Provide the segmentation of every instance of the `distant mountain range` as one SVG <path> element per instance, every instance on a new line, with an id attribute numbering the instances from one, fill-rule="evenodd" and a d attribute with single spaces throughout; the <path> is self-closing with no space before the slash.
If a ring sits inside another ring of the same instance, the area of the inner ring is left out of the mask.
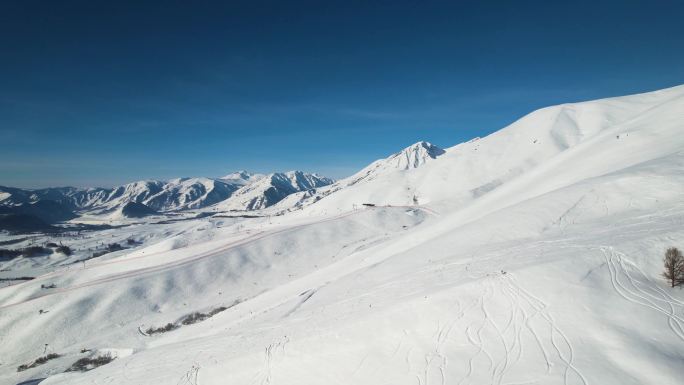
<path id="1" fill-rule="evenodd" d="M 64 187 L 36 189 L 24 189 L 0 186 L 0 215 L 13 215 L 12 223 L 25 219 L 36 220 L 49 224 L 66 221 L 82 215 L 106 216 L 110 218 L 135 218 L 193 209 L 214 208 L 218 211 L 246 211 L 261 210 L 271 207 L 278 211 L 288 210 L 310 205 L 335 192 L 393 174 L 417 168 L 443 155 L 446 151 L 428 142 L 421 141 L 383 159 L 377 160 L 354 175 L 336 182 L 329 178 L 300 171 L 267 174 L 255 174 L 244 171 L 235 172 L 220 178 L 179 178 L 166 181 L 148 180 L 134 182 L 111 188 L 86 188 Z"/>
<path id="2" fill-rule="evenodd" d="M 290 194 L 329 185 L 333 180 L 319 175 L 295 171 L 265 175 L 239 171 L 220 178 L 180 178 L 167 181 L 149 180 L 135 182 L 112 188 L 83 188 L 65 187 L 34 189 L 24 189 L 0 186 L 0 206 L 6 212 L 0 214 L 26 215 L 36 217 L 47 223 L 53 223 L 68 220 L 76 217 L 80 214 L 119 214 L 123 217 L 137 217 L 160 213 L 203 208 L 219 204 L 218 208 L 228 210 L 253 210 L 266 208 L 277 203 Z"/>

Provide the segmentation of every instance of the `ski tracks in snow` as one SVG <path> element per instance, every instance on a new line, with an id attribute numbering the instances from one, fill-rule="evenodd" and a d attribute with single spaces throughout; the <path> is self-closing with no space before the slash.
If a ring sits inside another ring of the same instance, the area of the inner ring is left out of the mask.
<path id="1" fill-rule="evenodd" d="M 609 271 L 611 283 L 616 293 L 624 299 L 628 301 L 652 310 L 663 315 L 666 319 L 669 327 L 678 338 L 684 341 L 684 316 L 676 313 L 684 311 L 684 302 L 673 297 L 657 284 L 650 279 L 639 267 L 628 260 L 624 254 L 617 251 L 610 247 L 601 247 Z"/>
<path id="2" fill-rule="evenodd" d="M 548 305 L 543 301 L 526 290 L 519 285 L 512 275 L 506 278 L 509 289 L 515 297 L 528 308 L 527 312 L 523 310 L 525 328 L 533 335 L 538 347 L 545 358 L 547 374 L 554 365 L 551 359 L 554 356 L 561 361 L 563 368 L 563 382 L 565 385 L 572 384 L 580 384 L 587 385 L 588 383 L 586 379 L 574 364 L 575 352 L 573 347 L 569 338 L 557 324 L 554 318 L 547 310 Z M 543 324 L 545 329 L 549 329 L 548 340 L 553 347 L 553 351 L 550 355 L 544 347 L 539 332 L 533 328 L 531 321 L 534 317 L 539 318 L 539 323 Z"/>
<path id="3" fill-rule="evenodd" d="M 191 368 L 181 377 L 177 383 L 177 385 L 199 385 L 198 378 L 200 367 L 199 363 L 194 363 Z"/>
<path id="4" fill-rule="evenodd" d="M 588 381 L 575 364 L 575 351 L 569 338 L 559 326 L 549 311 L 546 303 L 519 285 L 513 274 L 496 274 L 482 278 L 481 296 L 463 306 L 459 301 L 454 317 L 445 322 L 439 322 L 433 337 L 433 348 L 421 356 L 417 356 L 418 349 L 414 346 L 406 350 L 406 364 L 409 373 L 415 378 L 418 385 L 443 385 L 450 384 L 463 385 L 481 383 L 508 385 L 559 383 L 566 385 L 588 385 Z M 449 354 L 457 354 L 459 359 L 449 359 Z"/>
<path id="5" fill-rule="evenodd" d="M 264 348 L 263 359 L 263 368 L 257 373 L 252 382 L 253 385 L 268 385 L 273 384 L 273 376 L 274 366 L 285 357 L 285 348 L 289 341 L 289 337 L 285 336 L 275 340 Z"/>
<path id="6" fill-rule="evenodd" d="M 475 353 L 470 357 L 466 372 L 457 384 L 468 384 L 482 379 L 481 370 L 489 372 L 489 382 L 493 384 L 512 384 L 537 383 L 539 379 L 530 379 L 528 374 L 518 379 L 522 373 L 531 372 L 518 366 L 530 367 L 531 353 L 543 358 L 542 375 L 553 376 L 552 369 L 560 363 L 563 385 L 578 384 L 587 385 L 587 381 L 574 364 L 574 350 L 568 337 L 559 327 L 550 313 L 546 303 L 520 286 L 514 276 L 510 273 L 485 278 L 478 308 L 481 318 L 465 328 L 467 340 L 475 349 Z M 478 360 L 487 364 L 478 366 L 474 365 Z M 510 382 L 511 378 L 516 378 L 516 382 Z"/>

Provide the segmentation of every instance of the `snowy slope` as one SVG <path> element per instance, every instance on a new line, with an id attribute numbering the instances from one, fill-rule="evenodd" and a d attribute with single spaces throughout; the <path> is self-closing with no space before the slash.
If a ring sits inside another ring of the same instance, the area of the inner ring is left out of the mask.
<path id="1" fill-rule="evenodd" d="M 426 164 L 444 154 L 444 150 L 428 142 L 422 141 L 409 146 L 398 152 L 386 158 L 377 160 L 353 175 L 347 178 L 340 180 L 325 187 L 293 194 L 285 198 L 276 206 L 276 210 L 283 210 L 288 211 L 294 208 L 300 208 L 311 204 L 318 201 L 324 197 L 330 195 L 350 186 L 371 181 L 389 174 L 403 175 L 402 171 L 412 170 Z M 370 201 L 366 199 L 361 202 L 355 202 L 349 207 Z M 337 206 L 329 209 L 339 209 L 343 206 Z"/>
<path id="2" fill-rule="evenodd" d="M 11 384 L 47 377 L 41 384 L 329 384 L 556 384 L 571 385 L 680 384 L 684 344 L 684 291 L 670 289 L 660 277 L 662 253 L 669 246 L 684 246 L 684 86 L 646 94 L 551 107 L 537 111 L 488 137 L 456 146 L 412 169 L 388 168 L 354 184 L 347 184 L 298 211 L 271 218 L 207 218 L 178 223 L 107 230 L 101 235 L 117 239 L 132 232 L 150 235 L 149 244 L 77 267 L 65 267 L 31 281 L 0 289 L 0 329 L 4 341 L 0 350 L 0 382 Z M 111 363 L 86 373 L 62 373 L 74 360 L 108 350 L 119 356 Z M 42 355 L 46 345 L 61 357 L 18 374 L 15 368 Z M 222 305 L 228 309 L 194 325 L 182 325 L 183 318 L 193 312 L 208 312 Z M 145 330 L 171 323 L 183 326 L 166 333 L 146 335 Z M 27 262 L 18 260 L 3 266 L 16 269 Z M 367 201 L 393 207 L 360 207 Z M 56 289 L 40 288 L 54 282 Z"/>
<path id="3" fill-rule="evenodd" d="M 348 210 L 362 203 L 406 205 L 416 202 L 446 209 L 462 207 L 484 195 L 513 181 L 540 172 L 544 168 L 559 169 L 548 174 L 560 183 L 569 184 L 580 179 L 617 169 L 639 161 L 647 160 L 661 154 L 676 151 L 682 143 L 678 134 L 682 103 L 682 86 L 670 89 L 639 95 L 549 107 L 533 112 L 494 134 L 466 142 L 447 149 L 446 153 L 418 168 L 407 170 L 386 170 L 366 180 L 357 176 L 337 182 L 334 195 L 320 190 L 318 196 L 306 197 L 298 204 L 304 207 L 321 200 L 309 208 L 315 214 L 343 209 Z M 577 158 L 570 168 L 570 158 Z M 634 150 L 633 158 L 626 155 Z M 559 187 L 558 183 L 547 188 Z"/>
<path id="4" fill-rule="evenodd" d="M 305 192 L 320 187 L 330 185 L 334 181 L 316 174 L 309 174 L 299 171 L 290 171 L 285 173 L 275 173 L 262 177 L 240 189 L 228 199 L 216 206 L 221 210 L 254 210 L 267 208 L 279 202 L 289 195 L 299 192 Z"/>

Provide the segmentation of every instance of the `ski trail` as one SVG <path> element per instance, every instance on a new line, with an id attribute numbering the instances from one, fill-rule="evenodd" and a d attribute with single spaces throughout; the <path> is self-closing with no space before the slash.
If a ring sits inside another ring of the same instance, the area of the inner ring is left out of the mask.
<path id="1" fill-rule="evenodd" d="M 627 264 L 633 268 L 640 275 L 642 279 L 649 283 L 646 285 L 633 278 L 630 275 L 630 279 L 643 288 L 656 292 L 655 296 L 645 290 L 644 292 L 651 297 L 656 300 L 680 306 L 684 306 L 684 302 L 673 297 L 659 286 L 658 284 L 654 282 L 635 264 L 627 259 L 626 255 L 620 252 L 613 250 L 613 251 L 620 259 L 622 267 L 626 269 L 625 265 Z"/>
<path id="2" fill-rule="evenodd" d="M 284 358 L 285 354 L 285 347 L 289 341 L 289 337 L 285 336 L 274 341 L 265 347 L 264 350 L 263 367 L 255 376 L 251 384 L 269 385 L 273 383 L 273 366 Z"/>
<path id="3" fill-rule="evenodd" d="M 459 301 L 455 301 L 458 308 L 456 316 L 443 323 L 438 321 L 435 333 L 435 339 L 433 349 L 424 355 L 424 366 L 421 373 L 415 374 L 420 384 L 429 385 L 433 369 L 433 363 L 437 361 L 437 368 L 441 385 L 447 385 L 447 375 L 446 371 L 449 364 L 448 356 L 444 351 L 450 335 L 453 330 L 460 319 L 464 316 L 465 312 Z"/>
<path id="4" fill-rule="evenodd" d="M 367 353 L 359 363 L 358 365 L 351 375 L 352 378 L 356 376 L 361 370 L 362 368 L 369 356 Z"/>
<path id="5" fill-rule="evenodd" d="M 491 374 L 491 384 L 501 384 L 509 364 L 510 349 L 507 343 L 503 333 L 493 318 L 487 310 L 485 300 L 481 304 L 481 309 L 485 317 L 485 322 L 492 326 L 492 327 L 500 344 L 503 349 L 503 357 L 495 364 Z M 490 292 L 490 296 L 494 295 L 495 289 L 491 279 L 489 279 Z M 508 323 L 512 322 L 512 314 L 510 314 Z"/>
<path id="6" fill-rule="evenodd" d="M 642 276 L 642 280 L 639 280 L 630 273 L 630 269 L 626 266 L 624 254 L 614 251 L 612 247 L 602 247 L 601 250 L 603 252 L 609 271 L 611 283 L 616 293 L 626 300 L 650 309 L 662 314 L 666 317 L 668 325 L 672 332 L 680 339 L 684 342 L 684 317 L 677 315 L 676 307 L 684 307 L 683 303 L 666 293 L 653 282 L 639 269 L 631 262 L 628 264 Z"/>
<path id="7" fill-rule="evenodd" d="M 469 343 L 477 349 L 475 353 L 469 357 L 467 369 L 465 374 L 457 384 L 460 385 L 471 378 L 474 372 L 474 361 L 482 354 L 488 359 L 489 365 L 488 371 L 494 366 L 494 361 L 490 353 L 484 348 L 484 344 L 482 338 L 482 332 L 487 322 L 486 318 L 486 314 L 482 313 L 482 318 L 478 324 L 479 326 L 475 332 L 474 337 L 471 333 L 472 327 L 478 322 L 474 322 L 467 326 L 465 330 L 466 337 Z M 486 287 L 482 289 L 482 294 L 474 306 L 479 310 L 482 311 L 483 305 L 488 294 L 490 287 Z"/>
<path id="8" fill-rule="evenodd" d="M 540 312 L 538 309 L 534 309 L 530 316 L 521 305 L 521 295 L 520 290 L 516 285 L 508 284 L 507 290 L 515 297 L 523 318 L 523 327 L 531 334 L 535 341 L 537 346 L 545 359 L 546 373 L 549 373 L 552 365 L 548 354 L 543 344 L 539 335 L 531 325 L 531 323 Z M 522 354 L 522 345 L 520 345 L 520 354 Z"/>
<path id="9" fill-rule="evenodd" d="M 452 315 L 438 320 L 428 339 L 433 344 L 428 348 L 397 341 L 389 350 L 389 360 L 404 360 L 407 374 L 419 385 L 454 385 L 481 384 L 501 385 L 547 383 L 554 377 L 565 385 L 590 385 L 575 363 L 576 353 L 569 337 L 559 326 L 546 303 L 518 283 L 514 274 L 502 272 L 488 272 L 477 282 L 479 295 L 466 302 L 459 302 L 444 314 Z M 360 366 L 369 366 L 363 361 L 354 372 L 358 377 L 361 373 Z M 530 364 L 539 365 L 537 371 L 528 369 Z M 449 357 L 459 351 L 459 361 Z M 452 337 L 455 333 L 461 333 L 464 338 Z"/>
<path id="10" fill-rule="evenodd" d="M 194 363 L 189 371 L 182 376 L 177 383 L 177 385 L 199 385 L 198 378 L 200 367 L 199 363 Z"/>
<path id="11" fill-rule="evenodd" d="M 502 291 L 505 296 L 509 298 L 509 302 L 512 310 L 510 320 L 513 322 L 509 322 L 503 332 L 506 333 L 509 327 L 512 326 L 513 335 L 510 349 L 515 355 L 512 365 L 519 362 L 522 356 L 523 352 L 521 336 L 524 326 L 527 321 L 527 316 L 522 307 L 521 306 L 520 299 L 507 285 L 502 287 Z"/>
<path id="12" fill-rule="evenodd" d="M 547 323 L 550 329 L 549 340 L 555 351 L 558 357 L 565 365 L 563 376 L 564 384 L 568 385 L 571 374 L 574 374 L 577 379 L 584 385 L 588 384 L 587 380 L 574 364 L 574 349 L 568 337 L 557 325 L 552 315 L 546 310 L 547 304 L 520 286 L 511 273 L 504 277 L 521 299 L 528 303 L 531 308 Z M 549 357 L 544 351 L 544 355 L 547 360 L 547 368 L 550 367 Z M 539 338 L 535 337 L 541 348 L 543 349 Z"/>

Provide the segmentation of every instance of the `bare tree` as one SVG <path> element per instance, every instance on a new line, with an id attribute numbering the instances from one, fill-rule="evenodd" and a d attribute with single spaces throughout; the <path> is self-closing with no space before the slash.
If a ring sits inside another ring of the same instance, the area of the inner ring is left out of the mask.
<path id="1" fill-rule="evenodd" d="M 675 246 L 667 249 L 664 259 L 664 266 L 665 270 L 662 274 L 665 279 L 667 279 L 673 289 L 676 285 L 680 285 L 684 283 L 684 257 L 681 252 Z"/>

